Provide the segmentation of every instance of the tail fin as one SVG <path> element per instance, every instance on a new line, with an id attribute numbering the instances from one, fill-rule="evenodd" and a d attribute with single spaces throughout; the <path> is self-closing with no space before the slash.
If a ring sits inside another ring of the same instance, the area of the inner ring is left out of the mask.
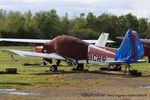
<path id="1" fill-rule="evenodd" d="M 115 62 L 116 61 L 120 60 L 122 61 L 126 61 L 128 63 L 133 62 L 137 62 L 137 60 L 141 58 L 144 54 L 144 48 L 140 40 L 139 34 L 135 31 L 134 31 L 131 29 L 129 29 L 126 33 L 125 37 L 121 44 L 120 48 L 116 50 Z"/>
<path id="2" fill-rule="evenodd" d="M 105 47 L 109 34 L 110 33 L 102 33 L 99 38 L 96 42 L 95 44 L 96 46 L 100 46 Z"/>

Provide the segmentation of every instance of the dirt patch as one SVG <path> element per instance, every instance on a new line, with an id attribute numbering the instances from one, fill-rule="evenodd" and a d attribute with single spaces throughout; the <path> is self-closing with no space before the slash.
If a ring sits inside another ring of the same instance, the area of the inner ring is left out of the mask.
<path id="1" fill-rule="evenodd" d="M 73 72 L 68 73 L 70 72 L 55 74 L 55 82 L 62 82 L 62 84 L 56 85 L 49 87 L 45 87 L 42 85 L 37 85 L 31 88 L 26 88 L 23 90 L 21 91 L 27 91 L 43 93 L 45 94 L 34 96 L 25 96 L 17 95 L 0 94 L 0 100 L 28 100 L 26 99 L 33 100 L 64 100 L 62 99 L 69 100 L 117 100 L 144 100 L 150 98 L 150 89 L 148 88 L 139 88 L 137 87 L 150 85 L 150 81 L 149 74 L 146 73 L 145 72 L 143 77 L 134 77 L 123 75 L 122 72 L 117 72 L 108 73 L 97 71 L 91 71 L 87 72 L 77 72 L 73 73 Z"/>

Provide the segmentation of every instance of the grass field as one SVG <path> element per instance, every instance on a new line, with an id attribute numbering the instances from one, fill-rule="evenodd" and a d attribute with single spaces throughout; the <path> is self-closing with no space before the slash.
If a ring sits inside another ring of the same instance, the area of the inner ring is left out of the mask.
<path id="1" fill-rule="evenodd" d="M 36 65 L 26 66 L 21 65 L 24 63 L 36 63 L 40 64 L 41 60 L 42 62 L 41 58 L 23 57 L 17 56 L 19 55 L 14 55 L 14 59 L 12 61 L 12 57 L 11 59 L 10 54 L 5 53 L 1 51 L 0 52 L 0 69 L 1 71 L 5 71 L 5 68 L 17 68 L 18 72 L 18 74 L 0 74 L 0 88 L 11 88 L 22 89 L 28 87 L 44 86 L 44 87 L 49 86 L 58 86 L 68 84 L 72 84 L 67 81 L 63 80 L 61 75 L 58 73 L 48 72 L 45 71 L 50 69 L 49 68 L 50 64 L 49 64 L 45 66 Z M 141 63 L 143 64 L 132 64 L 132 67 L 141 71 L 143 71 L 150 72 L 150 64 L 146 63 L 145 64 Z M 20 50 L 31 51 L 31 48 L 29 47 L 17 46 L 19 47 L 11 46 L 7 46 L 9 47 L 3 46 L 1 46 L 0 49 L 11 49 Z M 72 66 L 68 66 L 65 62 L 62 62 L 60 67 L 58 68 L 61 70 L 63 70 L 68 71 L 72 69 Z M 99 66 L 101 65 L 89 65 L 89 69 L 92 70 L 99 70 Z M 102 65 L 100 66 L 104 66 L 106 65 Z"/>
<path id="2" fill-rule="evenodd" d="M 64 62 L 62 62 L 59 68 L 60 72 L 50 72 L 49 69 L 50 64 L 46 63 L 48 64 L 45 66 L 36 65 L 24 66 L 21 64 L 25 63 L 29 63 L 33 64 L 36 63 L 41 64 L 39 63 L 43 60 L 39 58 L 25 57 L 21 57 L 17 55 L 13 55 L 13 61 L 9 54 L 0 51 L 0 70 L 5 72 L 5 68 L 17 68 L 18 72 L 17 74 L 5 74 L 7 73 L 0 74 L 0 89 L 16 89 L 17 91 L 21 91 L 42 92 L 47 94 L 35 95 L 31 96 L 13 95 L 1 94 L 0 92 L 0 100 L 63 100 L 61 99 L 70 100 L 77 100 L 75 99 L 82 100 L 119 100 L 121 99 L 117 97 L 111 97 L 107 95 L 117 95 L 142 94 L 146 95 L 142 100 L 145 100 L 145 98 L 149 98 L 149 94 L 150 94 L 148 89 L 144 89 L 136 88 L 142 85 L 150 85 L 150 79 L 149 81 L 150 71 L 150 64 L 146 63 L 132 64 L 132 67 L 141 71 L 147 75 L 146 77 L 127 77 L 122 73 L 124 72 L 111 72 L 113 71 L 107 72 L 99 71 L 99 67 L 102 66 L 107 66 L 105 65 L 91 65 L 85 66 L 86 69 L 90 69 L 88 73 L 80 72 L 73 72 L 70 70 L 74 67 L 73 66 L 69 66 Z M 31 51 L 30 47 L 13 46 L 9 46 L 7 47 L 1 46 L 0 49 L 13 49 L 18 50 Z M 93 97 L 85 96 L 81 96 L 82 94 L 86 94 L 86 93 L 90 94 L 91 93 L 95 95 L 96 94 L 97 95 L 97 93 L 101 95 L 101 93 L 108 96 L 103 97 L 103 96 L 91 96 Z M 127 96 L 126 98 L 122 98 L 121 100 L 141 100 L 139 97 L 134 96 L 134 98 Z M 143 58 L 146 59 L 148 58 Z"/>
<path id="3" fill-rule="evenodd" d="M 49 72 L 49 66 L 52 64 L 47 63 L 47 65 L 45 66 L 38 65 L 34 65 L 35 64 L 33 63 L 40 64 L 42 60 L 41 58 L 25 57 L 21 57 L 17 55 L 14 55 L 12 59 L 10 54 L 5 53 L 1 51 L 0 52 L 0 69 L 1 71 L 5 71 L 5 68 L 17 68 L 18 74 L 1 74 L 0 77 L 0 88 L 12 88 L 21 89 L 29 87 L 33 87 L 38 85 L 40 88 L 40 86 L 44 87 L 51 86 L 57 86 L 67 84 L 67 82 L 63 80 L 61 80 L 61 76 L 58 74 L 57 76 L 57 73 Z M 21 46 L 17 47 L 11 46 L 6 47 L 2 46 L 0 49 L 13 49 L 18 50 L 31 51 L 31 48 L 29 47 L 25 47 Z M 61 64 L 59 68 L 61 70 L 70 70 L 74 67 L 70 66 L 68 66 L 65 62 L 61 62 Z M 25 63 L 28 63 L 33 64 L 33 65 L 25 66 L 21 65 Z M 56 63 L 56 61 L 53 62 Z M 53 75 L 48 75 L 51 74 Z"/>

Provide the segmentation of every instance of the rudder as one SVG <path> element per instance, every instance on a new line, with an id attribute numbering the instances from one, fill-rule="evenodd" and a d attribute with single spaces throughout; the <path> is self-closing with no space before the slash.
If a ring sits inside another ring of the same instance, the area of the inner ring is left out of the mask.
<path id="1" fill-rule="evenodd" d="M 135 31 L 134 31 L 131 29 L 129 29 L 126 33 L 125 37 L 120 46 L 120 48 L 116 50 L 115 61 L 119 61 L 118 60 L 122 61 L 126 61 L 128 63 L 133 62 L 137 62 L 137 60 L 141 58 L 144 54 L 144 48 L 140 40 L 139 34 Z"/>

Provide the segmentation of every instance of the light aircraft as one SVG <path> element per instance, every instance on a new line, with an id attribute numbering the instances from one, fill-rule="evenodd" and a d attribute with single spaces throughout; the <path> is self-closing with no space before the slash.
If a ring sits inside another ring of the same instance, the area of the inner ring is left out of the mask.
<path id="1" fill-rule="evenodd" d="M 59 36 L 55 38 L 49 42 L 44 43 L 43 48 L 42 46 L 41 52 L 38 53 L 34 52 L 21 51 L 17 50 L 5 49 L 1 51 L 6 52 L 12 54 L 16 54 L 22 56 L 38 57 L 43 58 L 48 61 L 52 59 L 61 60 L 63 60 L 67 62 L 71 62 L 72 63 L 74 67 L 76 67 L 79 69 L 83 69 L 83 64 L 124 64 L 128 67 L 130 63 L 135 62 L 143 62 L 143 60 L 139 60 L 143 55 L 144 54 L 144 50 L 143 46 L 140 41 L 139 36 L 137 32 L 132 30 L 133 29 L 129 29 L 127 32 L 123 41 L 121 44 L 120 48 L 116 50 L 116 49 L 94 45 L 87 42 L 81 40 L 75 37 L 65 35 L 61 36 Z M 51 71 L 57 71 L 57 65 L 53 65 L 49 67 Z M 75 64 L 77 64 L 77 66 L 74 65 Z"/>
<path id="2" fill-rule="evenodd" d="M 147 56 L 149 60 L 148 62 L 150 63 L 150 39 L 140 39 L 140 40 L 144 47 L 144 55 L 142 56 Z M 115 37 L 118 39 L 123 40 L 124 37 Z"/>
<path id="3" fill-rule="evenodd" d="M 95 44 L 97 46 L 105 47 L 106 45 L 106 43 L 113 43 L 115 42 L 111 40 L 107 40 L 109 35 L 109 33 L 103 33 L 99 36 L 98 40 L 82 40 L 85 42 L 92 43 L 90 44 Z M 41 44 L 42 43 L 43 44 L 47 42 L 50 42 L 52 40 L 48 40 L 34 39 L 21 39 L 7 38 L 0 38 L 0 41 L 15 42 L 31 43 L 33 44 L 36 43 L 40 43 Z M 43 47 L 44 46 L 36 46 L 34 49 L 35 52 L 38 53 L 42 53 Z M 46 65 L 45 60 L 44 62 L 44 58 L 43 61 L 41 63 L 42 65 Z M 45 59 L 47 61 L 51 63 L 52 63 L 52 58 L 51 60 Z M 60 64 L 60 60 L 58 60 L 56 64 L 59 65 Z"/>

